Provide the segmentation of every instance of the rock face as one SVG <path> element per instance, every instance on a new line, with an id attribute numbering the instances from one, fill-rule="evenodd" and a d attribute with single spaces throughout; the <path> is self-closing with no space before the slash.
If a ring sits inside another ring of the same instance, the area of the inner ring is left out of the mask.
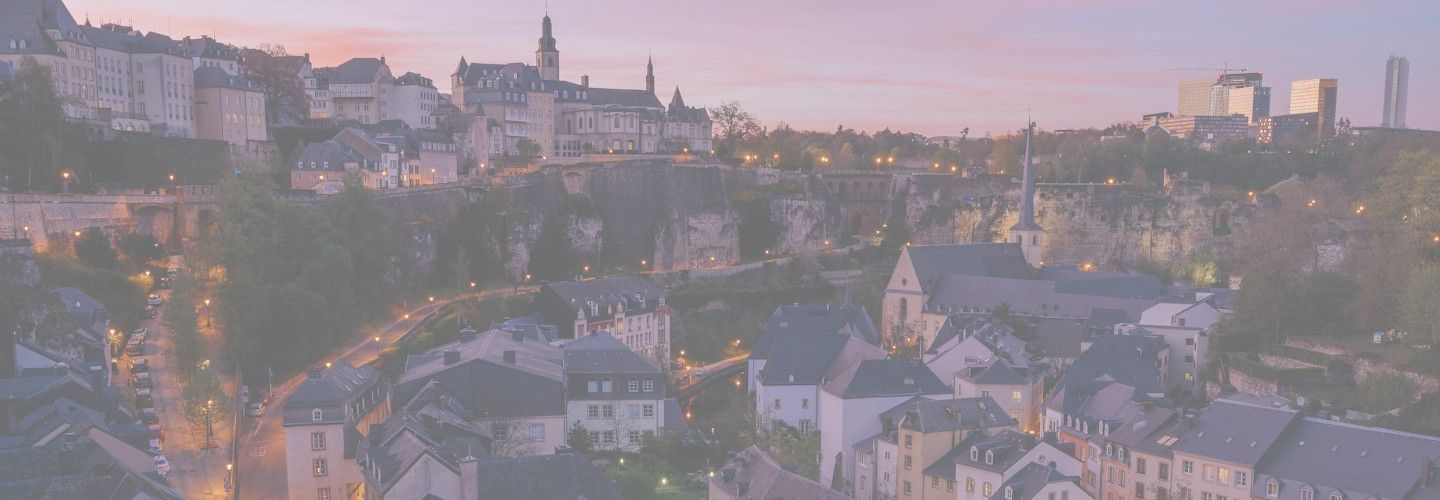
<path id="1" fill-rule="evenodd" d="M 1251 207 L 1212 199 L 1203 187 L 1175 186 L 1168 193 L 1149 187 L 1086 184 L 1037 184 L 1036 220 L 1047 231 L 1042 239 L 1044 261 L 1059 263 L 1085 262 L 1131 264 L 1146 260 L 1165 262 L 1187 258 L 1202 249 L 1219 253 L 1229 246 L 1229 230 L 1247 220 Z M 906 185 L 904 207 L 916 243 L 1004 242 L 1009 228 L 1018 220 L 1019 188 L 996 180 L 976 180 L 948 176 L 914 175 Z"/>
<path id="2" fill-rule="evenodd" d="M 813 253 L 824 249 L 823 241 L 830 237 L 827 233 L 827 223 L 831 221 L 830 210 L 825 200 L 797 196 L 773 199 L 770 203 L 771 215 L 779 230 L 776 240 L 775 251 L 781 254 L 792 253 Z"/>

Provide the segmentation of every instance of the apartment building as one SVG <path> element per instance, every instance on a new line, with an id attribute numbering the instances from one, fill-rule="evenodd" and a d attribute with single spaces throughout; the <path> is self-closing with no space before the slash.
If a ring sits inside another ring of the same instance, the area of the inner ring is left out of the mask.
<path id="1" fill-rule="evenodd" d="M 369 424 L 382 422 L 389 414 L 387 399 L 389 392 L 380 379 L 380 373 L 372 367 L 354 367 L 342 361 L 327 365 L 325 369 L 311 369 L 306 379 L 283 404 L 283 419 L 287 486 L 291 496 L 311 498 L 351 498 L 364 490 L 364 479 L 353 451 L 347 448 L 352 436 L 369 432 Z"/>

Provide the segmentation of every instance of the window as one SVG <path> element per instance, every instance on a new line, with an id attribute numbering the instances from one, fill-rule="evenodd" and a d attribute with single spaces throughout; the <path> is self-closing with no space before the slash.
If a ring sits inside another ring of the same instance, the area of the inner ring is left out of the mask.
<path id="1" fill-rule="evenodd" d="M 529 437 L 532 442 L 539 442 L 545 440 L 545 430 L 543 424 L 531 424 L 529 427 Z"/>
<path id="2" fill-rule="evenodd" d="M 601 393 L 609 393 L 613 392 L 612 382 L 607 379 L 601 381 Z"/>
<path id="3" fill-rule="evenodd" d="M 317 500 L 330 500 L 331 496 L 330 495 L 330 488 L 319 488 L 317 492 Z"/>
<path id="4" fill-rule="evenodd" d="M 1004 493 L 1004 498 L 1007 500 L 1012 500 L 1014 495 L 1013 494 L 1013 488 L 1010 486 L 1006 486 Z"/>
<path id="5" fill-rule="evenodd" d="M 325 458 L 315 458 L 312 462 L 312 470 L 313 476 L 319 477 L 322 476 L 326 476 L 328 472 L 327 462 Z"/>
<path id="6" fill-rule="evenodd" d="M 1329 496 L 1330 500 L 1343 500 L 1343 494 L 1338 491 L 1332 491 Z"/>
<path id="7" fill-rule="evenodd" d="M 907 480 L 904 483 L 903 488 L 904 494 L 908 496 L 911 495 L 912 488 L 911 487 L 911 482 Z"/>
<path id="8" fill-rule="evenodd" d="M 809 402 L 808 398 L 803 398 L 802 401 L 801 408 L 804 409 L 808 409 L 809 407 Z"/>
<path id="9" fill-rule="evenodd" d="M 1158 478 L 1161 480 L 1169 480 L 1169 464 L 1161 461 L 1158 465 Z"/>
<path id="10" fill-rule="evenodd" d="M 906 449 L 911 449 L 913 446 L 913 435 L 908 434 L 904 436 L 904 444 Z"/>
<path id="11" fill-rule="evenodd" d="M 990 464 L 993 465 L 994 461 L 994 455 L 993 450 L 987 450 L 985 454 L 985 460 L 986 464 Z"/>
<path id="12" fill-rule="evenodd" d="M 1213 500 L 1213 494 L 1209 492 L 1202 492 L 1202 500 Z"/>
<path id="13" fill-rule="evenodd" d="M 986 481 L 983 485 L 982 494 L 989 498 L 993 493 L 993 485 Z"/>
<path id="14" fill-rule="evenodd" d="M 979 461 L 978 454 L 978 448 L 973 446 L 970 450 L 970 461 Z"/>
<path id="15" fill-rule="evenodd" d="M 491 428 L 493 440 L 499 442 L 505 442 L 510 440 L 510 429 L 508 423 L 500 422 L 491 423 Z"/>
<path id="16" fill-rule="evenodd" d="M 777 398 L 773 400 L 772 405 L 772 409 L 776 409 L 777 410 L 781 409 L 781 400 Z"/>
<path id="17" fill-rule="evenodd" d="M 312 422 L 318 422 L 322 421 L 323 417 L 323 413 L 321 409 L 316 408 L 312 410 Z"/>
<path id="18" fill-rule="evenodd" d="M 939 485 L 939 478 L 936 476 L 932 476 L 931 479 L 932 479 L 931 483 L 932 483 L 931 487 L 934 488 L 938 489 Z"/>
<path id="19" fill-rule="evenodd" d="M 642 416 L 648 418 L 655 416 L 655 404 L 643 404 L 642 407 Z"/>
<path id="20" fill-rule="evenodd" d="M 609 404 L 601 405 L 602 415 L 603 418 L 614 418 L 614 406 Z"/>
<path id="21" fill-rule="evenodd" d="M 1193 474 L 1194 469 L 1193 466 L 1193 462 L 1189 460 L 1184 460 L 1182 463 L 1182 471 L 1186 474 Z"/>
<path id="22" fill-rule="evenodd" d="M 1135 464 L 1135 473 L 1138 475 L 1142 475 L 1146 474 L 1146 459 L 1137 457 Z"/>
<path id="23" fill-rule="evenodd" d="M 1144 484 L 1138 480 L 1135 485 L 1135 492 L 1134 497 L 1137 499 L 1145 499 Z"/>
<path id="24" fill-rule="evenodd" d="M 1301 496 L 1302 500 L 1314 500 L 1314 490 L 1308 487 L 1304 487 L 1301 492 Z"/>
<path id="25" fill-rule="evenodd" d="M 1216 477 L 1218 482 L 1222 483 L 1226 483 L 1230 480 L 1229 469 L 1225 467 L 1218 467 L 1218 473 Z"/>
<path id="26" fill-rule="evenodd" d="M 814 425 L 812 420 L 808 419 L 799 419 L 799 429 L 802 434 L 808 434 L 814 431 Z"/>
<path id="27" fill-rule="evenodd" d="M 1279 488 L 1279 482 L 1272 480 L 1267 482 L 1266 491 L 1267 496 L 1278 496 Z"/>
<path id="28" fill-rule="evenodd" d="M 631 404 L 627 406 L 627 416 L 630 418 L 640 418 L 640 405 L 636 404 Z"/>
<path id="29" fill-rule="evenodd" d="M 949 493 L 954 493 L 955 482 L 956 481 L 947 479 L 946 484 L 946 491 Z"/>
<path id="30" fill-rule="evenodd" d="M 1012 400 L 1015 402 L 1021 402 L 1023 397 L 1021 391 L 1012 391 Z"/>
<path id="31" fill-rule="evenodd" d="M 630 379 L 627 384 L 627 388 L 628 392 L 639 392 L 640 386 L 638 380 Z"/>
<path id="32" fill-rule="evenodd" d="M 908 455 L 905 455 L 903 461 L 904 468 L 907 470 L 912 470 L 912 456 Z"/>
<path id="33" fill-rule="evenodd" d="M 601 434 L 601 443 L 607 445 L 614 444 L 615 440 L 615 431 L 603 431 Z"/>
<path id="34" fill-rule="evenodd" d="M 1215 466 L 1208 464 L 1204 464 L 1202 471 L 1202 479 L 1209 481 L 1213 481 L 1215 477 Z"/>
<path id="35" fill-rule="evenodd" d="M 311 435 L 311 439 L 312 451 L 320 451 L 326 449 L 325 440 L 325 432 L 313 432 Z"/>
<path id="36" fill-rule="evenodd" d="M 629 431 L 627 437 L 627 441 L 629 444 L 638 445 L 642 443 L 642 439 L 640 431 Z"/>
<path id="37" fill-rule="evenodd" d="M 642 383 L 644 393 L 645 392 L 653 392 L 655 388 L 655 384 L 653 380 L 644 380 Z"/>
<path id="38" fill-rule="evenodd" d="M 973 493 L 975 490 L 975 482 L 974 478 L 969 478 L 967 477 L 966 481 L 966 485 L 965 489 L 967 493 Z"/>
<path id="39" fill-rule="evenodd" d="M 587 418 L 594 419 L 599 418 L 599 405 L 588 405 L 587 410 Z"/>
<path id="40" fill-rule="evenodd" d="M 1241 471 L 1236 471 L 1234 476 L 1235 478 L 1235 486 L 1248 486 L 1248 477 L 1247 472 Z"/>

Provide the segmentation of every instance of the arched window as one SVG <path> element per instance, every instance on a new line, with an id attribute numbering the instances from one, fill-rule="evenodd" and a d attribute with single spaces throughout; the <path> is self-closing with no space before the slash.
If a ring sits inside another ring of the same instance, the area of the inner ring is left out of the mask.
<path id="1" fill-rule="evenodd" d="M 985 460 L 986 464 L 993 465 L 994 461 L 994 455 L 993 450 L 987 450 L 986 453 Z"/>
<path id="2" fill-rule="evenodd" d="M 978 461 L 978 448 L 977 448 L 973 446 L 970 450 L 970 459 L 973 461 Z"/>

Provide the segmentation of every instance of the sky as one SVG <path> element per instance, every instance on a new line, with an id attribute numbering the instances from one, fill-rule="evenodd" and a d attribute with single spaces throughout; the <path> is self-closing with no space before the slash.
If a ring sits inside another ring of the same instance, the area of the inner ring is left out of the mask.
<path id="1" fill-rule="evenodd" d="M 1391 54 L 1407 55 L 1411 66 L 1407 125 L 1440 130 L 1440 15 L 1440 1 L 1224 0 L 1199 2 L 1096 0 L 893 0 L 885 2 L 840 0 L 549 0 L 548 5 L 560 54 L 562 79 L 578 82 L 587 73 L 595 87 L 643 88 L 646 56 L 654 56 L 658 96 L 666 104 L 677 85 L 690 106 L 712 106 L 738 100 L 769 128 L 783 122 L 795 128 L 833 130 L 837 125 L 869 131 L 887 128 L 931 135 L 956 135 L 966 127 L 974 138 L 1023 128 L 1027 112 L 1044 129 L 1100 127 L 1175 108 L 1179 81 L 1212 78 L 1221 66 L 1261 71 L 1272 90 L 1272 114 L 1287 113 L 1291 80 L 1339 78 L 1338 114 L 1358 126 L 1379 125 L 1382 113 L 1385 60 Z M 309 53 L 315 66 L 337 65 L 349 58 L 385 56 L 395 75 L 412 70 L 434 79 L 441 92 L 449 92 L 449 78 L 462 54 L 471 62 L 533 62 L 546 0 L 406 0 L 67 0 L 78 21 L 123 23 L 175 37 L 209 35 L 229 44 L 281 44 L 293 53 Z"/>

